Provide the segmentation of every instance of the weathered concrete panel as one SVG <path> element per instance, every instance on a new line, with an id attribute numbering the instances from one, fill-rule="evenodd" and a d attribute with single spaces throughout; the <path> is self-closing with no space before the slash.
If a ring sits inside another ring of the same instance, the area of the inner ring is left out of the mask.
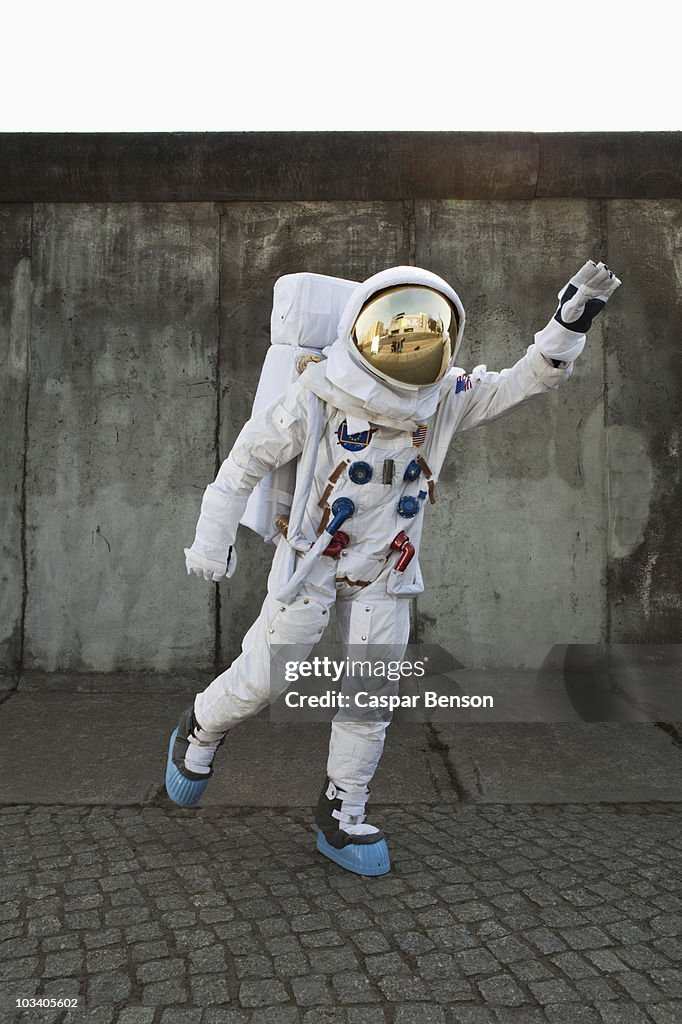
<path id="1" fill-rule="evenodd" d="M 682 784 L 682 760 L 679 748 L 671 737 L 653 725 L 643 723 L 553 724 L 507 724 L 436 725 L 436 732 L 447 753 L 452 770 L 468 800 L 478 803 L 619 803 L 665 801 L 678 801 Z"/>
<path id="2" fill-rule="evenodd" d="M 607 328 L 609 521 L 609 593 L 612 639 L 615 643 L 675 643 L 682 637 L 682 491 L 679 468 L 682 437 L 682 340 L 680 328 L 682 321 L 682 220 L 679 203 L 651 201 L 644 203 L 618 201 L 608 204 L 609 259 L 624 281 Z"/>
<path id="3" fill-rule="evenodd" d="M 249 416 L 261 368 L 270 340 L 270 318 L 274 281 L 283 274 L 305 271 L 362 280 L 386 267 L 410 263 L 411 207 L 398 204 L 293 203 L 289 204 L 235 204 L 224 208 L 221 238 L 221 458 L 226 457 L 237 434 Z M 223 599 L 221 657 L 226 663 L 238 653 L 243 636 L 257 615 L 265 593 L 266 571 L 275 550 L 243 527 L 239 539 L 240 564 L 231 584 L 220 586 Z"/>
<path id="4" fill-rule="evenodd" d="M 26 668 L 42 670 L 102 671 L 148 669 L 161 672 L 185 672 L 211 664 L 213 655 L 213 611 L 208 588 L 186 578 L 182 548 L 192 540 L 196 504 L 214 467 L 216 314 L 218 292 L 217 215 L 211 205 L 87 206 L 36 206 L 34 228 L 33 361 L 31 366 L 27 516 L 29 547 Z"/>
<path id="5" fill-rule="evenodd" d="M 437 503 L 428 513 L 422 562 L 427 590 L 418 600 L 417 629 L 421 640 L 441 644 L 467 665 L 481 667 L 535 668 L 542 645 L 597 642 L 603 637 L 606 617 L 602 580 L 605 552 L 603 465 L 604 450 L 602 397 L 604 389 L 601 325 L 596 322 L 571 381 L 556 393 L 535 399 L 506 418 L 455 438 L 442 472 Z M 416 206 L 417 263 L 442 274 L 460 292 L 467 314 L 467 326 L 458 361 L 468 370 L 482 363 L 495 370 L 514 364 L 555 311 L 557 291 L 588 257 L 600 258 L 598 203 L 550 200 L 530 203 L 436 202 Z"/>
<path id="6" fill-rule="evenodd" d="M 536 197 L 622 197 L 645 198 L 650 197 L 673 198 L 682 196 L 682 132 L 559 132 L 537 134 L 540 156 Z"/>
<path id="7" fill-rule="evenodd" d="M 149 803 L 162 787 L 168 736 L 173 724 L 173 697 L 123 694 L 40 693 L 11 695 L 3 706 L 3 728 L 8 740 L 0 751 L 0 804 L 32 803 L 76 805 L 99 804 L 124 805 Z M 27 769 L 25 762 L 26 737 L 29 732 L 41 756 Z M 122 737 L 125 745 L 125 756 L 122 756 Z"/>
<path id="8" fill-rule="evenodd" d="M 22 610 L 24 583 L 22 548 L 22 505 L 25 439 L 25 418 L 29 363 L 30 281 L 30 253 L 31 209 L 23 206 L 0 207 L 0 439 L 0 529 L 1 533 L 0 588 L 0 672 L 13 673 L 19 668 L 22 642 Z"/>

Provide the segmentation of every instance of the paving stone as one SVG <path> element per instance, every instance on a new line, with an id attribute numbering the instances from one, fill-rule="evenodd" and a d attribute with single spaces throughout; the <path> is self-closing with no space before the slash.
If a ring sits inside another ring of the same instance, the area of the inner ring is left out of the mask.
<path id="1" fill-rule="evenodd" d="M 629 971 L 631 972 L 616 973 L 610 976 L 612 983 L 616 982 L 630 997 L 635 1002 L 641 1003 L 658 1001 L 662 999 L 663 995 L 658 987 L 652 984 L 646 976 L 638 973 Z"/>
<path id="2" fill-rule="evenodd" d="M 334 975 L 332 981 L 334 991 L 339 1002 L 343 1005 L 355 1003 L 368 1003 L 380 1001 L 380 997 L 378 993 L 364 974 L 357 972 L 348 971 Z"/>
<path id="3" fill-rule="evenodd" d="M 265 980 L 244 980 L 239 987 L 239 1003 L 245 1007 L 258 1007 L 287 1002 L 289 998 L 282 982 L 276 979 L 269 979 Z"/>
<path id="4" fill-rule="evenodd" d="M 73 997 L 78 996 L 82 999 L 85 987 L 85 983 L 78 978 L 62 978 L 58 979 L 52 979 L 43 983 L 40 987 L 40 991 L 42 995 L 56 998 L 65 997 Z"/>
<path id="5" fill-rule="evenodd" d="M 112 945 L 121 941 L 122 937 L 122 931 L 118 928 L 112 928 L 98 931 L 91 934 L 86 934 L 82 936 L 82 941 L 87 948 L 98 948 L 108 945 Z"/>
<path id="6" fill-rule="evenodd" d="M 96 950 L 86 955 L 86 973 L 89 975 L 100 972 L 110 971 L 120 967 L 125 967 L 128 962 L 128 953 L 126 949 L 122 947 L 107 947 L 100 950 Z"/>
<path id="7" fill-rule="evenodd" d="M 308 975 L 307 977 L 293 978 L 291 984 L 295 999 L 297 1004 L 303 1007 L 314 1005 L 320 1005 L 331 1004 L 333 1000 L 333 994 L 327 977 L 323 975 Z"/>
<path id="8" fill-rule="evenodd" d="M 538 1002 L 543 1005 L 554 1004 L 564 1004 L 579 1001 L 579 995 L 565 982 L 558 979 L 547 981 L 528 982 L 528 986 Z"/>
<path id="9" fill-rule="evenodd" d="M 586 958 L 596 966 L 600 970 L 609 973 L 625 971 L 627 965 L 611 950 L 598 950 L 586 953 Z"/>
<path id="10" fill-rule="evenodd" d="M 285 935 L 291 931 L 291 925 L 283 918 L 269 918 L 265 921 L 258 921 L 258 927 L 261 934 L 268 938 L 273 938 L 279 935 Z"/>
<path id="11" fill-rule="evenodd" d="M 280 1007 L 271 1007 L 254 1011 L 249 1020 L 249 1024 L 298 1024 L 301 1020 L 300 1012 L 296 1008 L 278 1006 Z"/>
<path id="12" fill-rule="evenodd" d="M 613 944 L 613 940 L 600 929 L 593 926 L 573 928 L 561 928 L 560 933 L 570 948 L 577 950 L 594 949 L 608 946 Z"/>
<path id="13" fill-rule="evenodd" d="M 432 1001 L 449 1006 L 452 1002 L 460 1002 L 476 999 L 476 993 L 469 982 L 464 979 L 455 977 L 437 977 L 426 980 L 426 987 Z"/>
<path id="14" fill-rule="evenodd" d="M 525 983 L 532 981 L 546 981 L 551 980 L 556 977 L 557 972 L 544 962 L 539 960 L 530 960 L 528 961 L 516 962 L 508 966 L 516 979 Z"/>
<path id="15" fill-rule="evenodd" d="M 62 952 L 48 955 L 45 960 L 45 964 L 42 977 L 46 978 L 60 976 L 67 976 L 80 973 L 84 962 L 84 956 L 79 952 Z"/>
<path id="16" fill-rule="evenodd" d="M 275 974 L 271 957 L 261 954 L 250 954 L 252 955 L 234 957 L 233 961 L 238 979 L 249 978 L 270 978 Z M 192 959 L 194 970 L 225 970 L 226 968 L 224 952 L 221 947 L 214 947 L 213 964 L 206 969 L 199 954 L 195 954 Z"/>
<path id="17" fill-rule="evenodd" d="M 390 952 L 385 954 L 379 954 L 367 956 L 364 961 L 364 966 L 368 973 L 374 977 L 380 977 L 389 974 L 399 973 L 409 969 L 405 959 L 399 954 L 394 952 Z"/>
<path id="18" fill-rule="evenodd" d="M 469 975 L 499 971 L 500 967 L 499 963 L 495 958 L 487 949 L 481 948 L 476 948 L 468 950 L 458 951 L 454 956 L 459 967 L 465 974 Z"/>
<path id="19" fill-rule="evenodd" d="M 139 981 L 144 984 L 171 979 L 184 976 L 186 969 L 186 963 L 183 959 L 177 958 L 168 958 L 158 961 L 149 961 L 135 967 L 135 972 L 136 976 Z"/>
<path id="20" fill-rule="evenodd" d="M 558 1004 L 546 1006 L 545 1011 L 546 1017 L 550 1024 L 601 1024 L 598 1012 L 593 1008 L 582 1006 L 578 1006 L 574 1003 L 569 1003 L 565 1005 Z"/>
<path id="21" fill-rule="evenodd" d="M 176 978 L 153 983 L 145 984 L 142 991 L 142 1004 L 146 1006 L 171 1006 L 175 1004 L 182 1004 L 186 1002 L 188 997 L 188 992 L 184 981 Z"/>
<path id="22" fill-rule="evenodd" d="M 456 961 L 453 955 L 445 953 L 430 953 L 417 958 L 417 965 L 420 976 L 426 979 L 431 979 L 445 976 L 450 977 L 456 970 Z"/>
<path id="23" fill-rule="evenodd" d="M 453 1007 L 450 1012 L 453 1024 L 496 1024 L 497 1020 L 493 1010 L 484 1008 L 477 1006 L 462 1006 L 460 1007 Z"/>
<path id="24" fill-rule="evenodd" d="M 394 937 L 394 940 L 399 947 L 407 953 L 413 955 L 417 955 L 434 949 L 434 941 L 418 932 L 408 932 L 403 934 L 399 934 Z M 473 939 L 470 943 L 473 944 Z"/>
<path id="25" fill-rule="evenodd" d="M 95 1007 L 102 1004 L 125 1002 L 131 994 L 132 986 L 128 974 L 122 971 L 110 971 L 88 977 L 87 984 L 87 1003 Z"/>
<path id="26" fill-rule="evenodd" d="M 650 922 L 650 926 L 656 934 L 666 936 L 674 936 L 682 934 L 682 915 L 668 914 L 661 914 L 653 917 Z"/>
<path id="27" fill-rule="evenodd" d="M 314 931 L 300 934 L 299 938 L 302 945 L 307 948 L 319 948 L 343 946 L 347 940 L 339 932 L 328 929 L 321 931 Z"/>
<path id="28" fill-rule="evenodd" d="M 599 1003 L 595 1005 L 603 1024 L 650 1024 L 651 1019 L 647 1013 L 629 1000 L 628 1002 L 619 1002 Z"/>
<path id="29" fill-rule="evenodd" d="M 230 1002 L 230 991 L 229 982 L 227 978 L 217 974 L 193 975 L 190 980 L 191 998 L 194 1003 L 199 1006 L 205 1006 Z"/>
<path id="30" fill-rule="evenodd" d="M 682 1014 L 682 1001 L 678 1000 L 676 1002 L 651 1004 L 646 1006 L 646 1010 L 655 1022 L 655 1024 L 679 1024 Z"/>
<path id="31" fill-rule="evenodd" d="M 576 953 L 569 952 L 550 957 L 551 962 L 561 969 L 562 972 L 572 979 L 576 979 L 588 977 L 595 977 L 597 973 L 593 966 L 590 965 L 585 958 Z"/>
<path id="32" fill-rule="evenodd" d="M 488 948 L 496 959 L 505 964 L 509 964 L 516 961 L 527 960 L 533 951 L 530 947 L 513 936 L 506 936 L 506 937 L 490 941 L 487 944 Z"/>
<path id="33" fill-rule="evenodd" d="M 401 1004 L 407 1001 L 424 1000 L 429 999 L 429 992 L 423 980 L 417 976 L 406 974 L 386 975 L 378 981 L 378 987 L 388 1001 Z"/>
<path id="34" fill-rule="evenodd" d="M 300 917 L 295 917 L 291 922 L 291 928 L 294 933 L 321 930 L 329 928 L 331 921 L 329 914 L 323 912 L 321 913 L 304 915 Z"/>
<path id="35" fill-rule="evenodd" d="M 286 954 L 278 955 L 273 958 L 273 966 L 275 975 L 283 977 L 290 977 L 304 975 L 310 971 L 310 959 L 303 953 L 292 952 Z"/>
<path id="36" fill-rule="evenodd" d="M 61 934 L 42 938 L 41 943 L 42 950 L 46 953 L 79 948 L 80 945 L 79 936 L 74 934 Z"/>
<path id="37" fill-rule="evenodd" d="M 617 1000 L 621 997 L 622 993 L 609 983 L 605 978 L 596 977 L 594 978 L 585 978 L 574 981 L 575 990 L 582 996 L 584 1002 L 590 1005 L 611 1000 Z"/>
<path id="38" fill-rule="evenodd" d="M 393 1020 L 395 1024 L 445 1024 L 445 1014 L 443 1008 L 434 1004 L 417 1003 L 401 1006 L 396 1008 Z"/>
<path id="39" fill-rule="evenodd" d="M 567 944 L 562 937 L 545 927 L 541 927 L 523 932 L 523 937 L 543 954 L 550 954 L 567 949 Z"/>
<path id="40" fill-rule="evenodd" d="M 358 970 L 358 960 L 354 952 L 350 948 L 334 949 L 327 950 L 311 950 L 308 955 L 311 967 L 314 973 L 327 974 L 339 973 L 346 970 L 351 971 Z"/>
<path id="41" fill-rule="evenodd" d="M 116 1024 L 153 1024 L 153 1020 L 156 1012 L 153 1008 L 129 1007 L 119 1010 Z"/>
<path id="42" fill-rule="evenodd" d="M 649 977 L 665 995 L 667 997 L 673 997 L 682 1000 L 682 970 L 672 968 L 668 968 L 664 970 L 656 969 L 650 970 Z"/>
<path id="43" fill-rule="evenodd" d="M 624 944 L 634 944 L 642 942 L 646 942 L 651 938 L 651 934 L 647 927 L 643 927 L 628 920 L 610 923 L 605 926 L 605 930 L 611 937 L 611 943 L 614 939 L 618 942 Z"/>
<path id="44" fill-rule="evenodd" d="M 510 975 L 501 974 L 478 982 L 478 988 L 485 1002 L 495 1005 L 514 1006 L 519 1006 L 528 1001 L 525 995 Z"/>

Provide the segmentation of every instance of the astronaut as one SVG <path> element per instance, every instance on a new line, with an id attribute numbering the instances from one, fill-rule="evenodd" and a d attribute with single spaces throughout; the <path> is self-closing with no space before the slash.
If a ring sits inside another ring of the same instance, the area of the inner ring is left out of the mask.
<path id="1" fill-rule="evenodd" d="M 455 290 L 436 274 L 414 267 L 396 267 L 376 274 L 351 291 L 326 359 L 310 363 L 284 393 L 249 420 L 204 496 L 193 545 L 185 551 L 187 572 L 214 582 L 232 576 L 236 566 L 235 537 L 250 494 L 265 475 L 297 458 L 296 487 L 288 521 L 283 518 L 262 611 L 244 638 L 241 654 L 186 709 L 170 739 L 166 776 L 167 794 L 182 807 L 198 802 L 213 772 L 213 758 L 231 729 L 277 698 L 286 688 L 282 662 L 306 658 L 323 633 L 335 604 L 342 651 L 365 652 L 372 659 L 402 659 L 408 640 L 410 598 L 424 591 L 418 560 L 423 521 L 453 434 L 496 419 L 536 396 L 549 393 L 570 378 L 592 320 L 621 282 L 605 265 L 588 261 L 561 291 L 555 315 L 513 367 L 492 373 L 482 364 L 468 374 L 455 364 L 465 325 L 465 311 Z M 385 835 L 365 820 L 369 788 L 381 756 L 390 715 L 355 716 L 339 711 L 332 723 L 326 775 L 315 813 L 318 851 L 346 869 L 362 875 L 384 875 L 391 867 Z"/>

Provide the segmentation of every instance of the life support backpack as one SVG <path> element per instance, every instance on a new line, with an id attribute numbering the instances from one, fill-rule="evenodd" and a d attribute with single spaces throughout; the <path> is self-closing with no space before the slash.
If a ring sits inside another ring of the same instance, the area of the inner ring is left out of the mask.
<path id="1" fill-rule="evenodd" d="M 282 276 L 275 282 L 271 320 L 271 342 L 262 369 L 252 409 L 252 416 L 279 399 L 300 374 L 311 359 L 325 358 L 325 350 L 337 339 L 339 322 L 345 306 L 358 282 L 312 273 L 297 273 Z M 271 472 L 260 481 L 249 498 L 241 523 L 269 541 L 279 536 L 274 520 L 281 515 L 288 515 L 294 495 L 298 458 Z"/>

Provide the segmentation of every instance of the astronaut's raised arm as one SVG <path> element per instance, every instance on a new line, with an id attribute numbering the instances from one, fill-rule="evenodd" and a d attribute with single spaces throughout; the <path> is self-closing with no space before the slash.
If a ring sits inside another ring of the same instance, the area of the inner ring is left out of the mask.
<path id="1" fill-rule="evenodd" d="M 554 316 L 543 330 L 539 331 L 523 357 L 511 367 L 498 372 L 489 372 L 485 365 L 476 367 L 471 374 L 458 376 L 450 400 L 459 431 L 499 418 L 534 397 L 554 390 L 572 376 L 574 362 L 583 351 L 591 321 L 602 309 L 610 296 L 621 283 L 603 263 L 596 264 L 590 259 L 558 294 L 559 304 Z"/>
<path id="2" fill-rule="evenodd" d="M 531 344 L 521 359 L 511 367 L 499 371 L 488 371 L 485 365 L 478 366 L 469 374 L 458 377 L 450 397 L 451 406 L 457 418 L 457 430 L 462 431 L 499 418 L 536 397 L 555 389 L 570 378 L 573 372 L 573 361 L 558 361 L 556 368 L 536 345 Z"/>
<path id="3" fill-rule="evenodd" d="M 226 565 L 229 550 L 234 544 L 239 522 L 243 515 L 249 497 L 259 480 L 274 469 L 290 461 L 303 451 L 308 424 L 309 392 L 296 380 L 283 395 L 248 421 L 238 436 L 229 454 L 222 464 L 215 479 L 205 490 L 191 552 L 201 558 Z"/>

